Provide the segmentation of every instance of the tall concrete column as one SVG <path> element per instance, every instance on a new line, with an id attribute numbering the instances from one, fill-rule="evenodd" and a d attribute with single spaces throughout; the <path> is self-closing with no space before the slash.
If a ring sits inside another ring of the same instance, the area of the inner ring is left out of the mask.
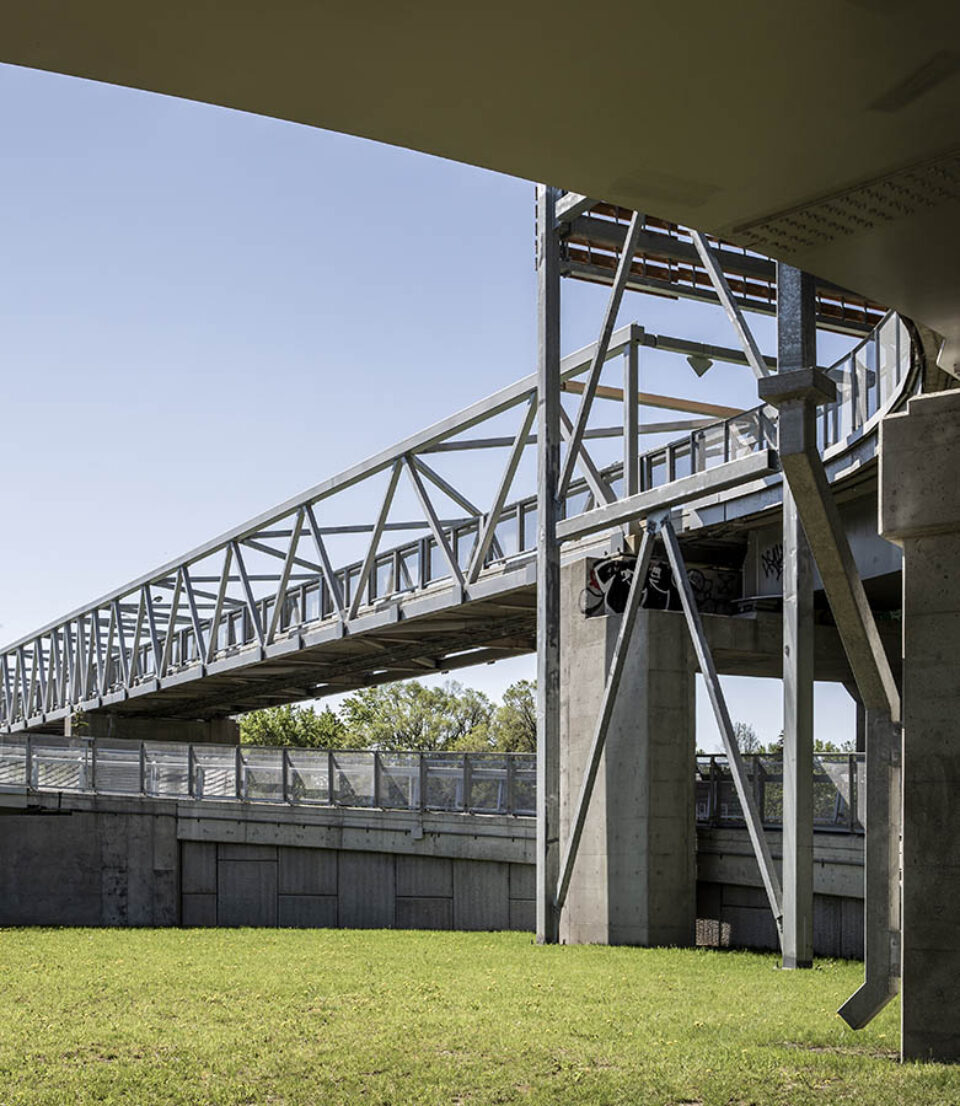
<path id="1" fill-rule="evenodd" d="M 814 628 L 812 555 L 789 486 L 783 485 L 783 707 L 784 711 L 783 794 L 783 968 L 811 968 L 813 957 L 813 710 Z M 777 267 L 778 295 L 778 371 L 788 372 L 816 365 L 815 288 L 813 277 L 781 262 Z"/>
<path id="2" fill-rule="evenodd" d="M 960 480 L 960 392 L 948 392 L 919 397 L 909 402 L 908 412 L 885 419 L 881 432 L 881 527 L 883 535 L 903 547 L 903 575 L 902 944 L 902 1051 L 904 1059 L 960 1060 L 960 807 Z"/>
<path id="3" fill-rule="evenodd" d="M 692 945 L 695 939 L 696 902 L 695 825 L 695 681 L 692 651 L 682 613 L 641 610 L 638 615 L 564 909 L 559 923 L 562 942 L 643 945 Z M 580 598 L 587 581 L 587 561 L 578 561 L 562 569 L 562 595 L 561 830 L 566 842 L 621 619 L 616 615 L 586 617 L 581 610 Z"/>
<path id="4" fill-rule="evenodd" d="M 560 613 L 560 554 L 555 533 L 560 512 L 557 494 L 560 472 L 560 283 L 559 244 L 556 228 L 556 190 L 539 184 L 537 194 L 538 349 L 537 430 L 538 491 L 537 556 L 537 790 L 536 901 L 537 943 L 555 943 L 558 939 L 558 914 L 554 901 L 559 875 L 559 821 Z"/>

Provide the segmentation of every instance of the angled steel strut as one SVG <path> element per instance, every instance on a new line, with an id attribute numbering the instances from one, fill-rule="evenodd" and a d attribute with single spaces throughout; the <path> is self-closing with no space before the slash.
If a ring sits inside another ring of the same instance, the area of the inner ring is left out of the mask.
<path id="1" fill-rule="evenodd" d="M 900 695 L 870 607 L 817 446 L 815 419 L 816 406 L 835 399 L 835 386 L 818 368 L 803 368 L 770 377 L 759 384 L 760 397 L 779 408 L 781 464 L 818 569 L 851 668 L 867 713 L 867 806 L 865 857 L 865 983 L 838 1011 L 852 1028 L 863 1028 L 898 991 L 900 949 L 899 834 L 900 812 Z"/>

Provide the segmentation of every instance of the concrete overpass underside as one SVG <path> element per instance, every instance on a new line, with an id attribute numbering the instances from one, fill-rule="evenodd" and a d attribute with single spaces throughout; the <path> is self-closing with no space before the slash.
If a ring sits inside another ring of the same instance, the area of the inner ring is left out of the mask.
<path id="1" fill-rule="evenodd" d="M 940 331 L 951 342 L 947 358 L 955 366 L 960 335 L 960 112 L 959 12 L 940 0 L 903 5 L 890 0 L 812 0 L 786 15 L 762 0 L 746 0 L 732 8 L 700 0 L 680 6 L 614 3 L 589 14 L 567 0 L 549 6 L 521 3 L 400 5 L 374 0 L 343 6 L 250 0 L 227 10 L 212 0 L 177 0 L 150 8 L 114 0 L 93 0 L 79 8 L 65 0 L 6 4 L 0 18 L 0 60 L 176 96 L 367 137 L 552 184 L 697 228 L 759 250 L 894 307 Z"/>

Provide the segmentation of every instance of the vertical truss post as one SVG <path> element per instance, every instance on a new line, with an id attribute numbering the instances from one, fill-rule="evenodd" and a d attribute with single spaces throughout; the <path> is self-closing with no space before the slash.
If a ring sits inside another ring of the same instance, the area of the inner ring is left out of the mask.
<path id="1" fill-rule="evenodd" d="M 556 216 L 557 191 L 545 185 L 537 185 L 538 360 L 537 367 L 537 574 L 537 827 L 536 850 L 536 936 L 538 944 L 559 942 L 559 913 L 554 903 L 559 871 L 560 616 L 560 552 L 556 532 L 559 515 L 560 438 L 560 263 Z"/>
<path id="2" fill-rule="evenodd" d="M 694 648 L 721 735 L 736 790 L 772 913 L 776 923 L 778 934 L 782 941 L 782 895 L 780 885 L 753 791 L 748 780 L 727 707 L 678 542 L 670 521 L 667 517 L 660 524 L 660 531 L 679 594 Z"/>
<path id="3" fill-rule="evenodd" d="M 623 496 L 628 497 L 638 494 L 640 490 L 639 471 L 639 373 L 640 343 L 642 339 L 643 328 L 633 326 L 624 359 L 623 408 Z M 634 522 L 628 525 L 629 532 L 635 535 L 638 531 L 638 523 Z"/>
<path id="4" fill-rule="evenodd" d="M 784 718 L 783 767 L 783 968 L 811 968 L 813 960 L 813 688 L 814 678 L 813 574 L 811 553 L 790 488 L 783 487 L 783 702 Z M 787 372 L 816 364 L 815 285 L 812 276 L 782 262 L 777 268 L 778 371 Z"/>
<path id="5" fill-rule="evenodd" d="M 604 688 L 601 706 L 575 808 L 568 840 L 564 849 L 555 899 L 558 912 L 563 908 L 572 875 L 610 724 L 616 704 L 623 672 L 652 555 L 653 541 L 651 530 L 647 529 L 644 533 Z"/>

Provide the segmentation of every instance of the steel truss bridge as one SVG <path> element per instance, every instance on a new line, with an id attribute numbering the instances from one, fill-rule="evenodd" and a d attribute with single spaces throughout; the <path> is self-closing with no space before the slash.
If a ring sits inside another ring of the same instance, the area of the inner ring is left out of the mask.
<path id="1" fill-rule="evenodd" d="M 60 731 L 75 712 L 108 710 L 116 716 L 206 719 L 531 652 L 535 649 L 538 506 L 536 484 L 538 381 L 532 374 L 8 646 L 0 654 L 0 732 Z M 774 308 L 776 285 L 771 261 L 637 215 L 624 227 L 619 210 L 568 194 L 558 204 L 557 227 L 570 275 L 611 283 L 611 298 L 599 340 L 560 361 L 561 431 L 567 446 L 557 536 L 568 556 L 618 550 L 645 513 L 683 507 L 681 533 L 766 509 L 779 498 L 775 409 L 761 406 L 745 411 L 641 390 L 643 351 L 746 365 L 759 377 L 775 369 L 775 359 L 761 355 L 743 321 L 742 309 Z M 900 319 L 830 285 L 817 289 L 818 316 L 822 324 L 851 333 L 874 327 L 828 374 L 838 386 L 838 399 L 818 410 L 819 445 L 834 477 L 843 476 L 848 450 L 869 451 L 878 418 L 899 402 L 911 376 L 910 334 Z M 715 300 L 725 307 L 742 342 L 739 349 L 651 334 L 636 323 L 614 330 L 622 292 L 628 287 Z M 670 411 L 670 419 L 641 422 L 641 412 Z M 586 269 L 577 259 L 578 248 L 592 253 Z M 642 436 L 656 443 L 642 451 Z"/>

